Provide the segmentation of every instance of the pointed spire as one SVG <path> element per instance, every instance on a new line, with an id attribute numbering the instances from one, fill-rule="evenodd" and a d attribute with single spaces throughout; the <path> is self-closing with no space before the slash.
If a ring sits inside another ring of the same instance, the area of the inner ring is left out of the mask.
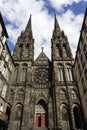
<path id="1" fill-rule="evenodd" d="M 31 14 L 29 20 L 25 29 L 25 32 L 31 32 L 32 31 L 31 22 Z"/>
<path id="2" fill-rule="evenodd" d="M 60 29 L 57 19 L 55 14 L 54 23 L 54 31 L 60 30 Z"/>
<path id="3" fill-rule="evenodd" d="M 44 47 L 42 47 L 42 52 L 43 54 Z"/>

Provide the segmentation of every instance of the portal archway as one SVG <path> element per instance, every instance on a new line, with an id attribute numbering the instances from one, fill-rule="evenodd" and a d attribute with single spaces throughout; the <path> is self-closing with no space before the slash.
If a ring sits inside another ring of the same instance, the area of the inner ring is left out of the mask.
<path id="1" fill-rule="evenodd" d="M 47 127 L 48 125 L 48 110 L 47 105 L 43 99 L 42 99 L 40 100 L 39 100 L 35 107 L 35 127 Z"/>
<path id="2" fill-rule="evenodd" d="M 81 118 L 80 111 L 79 107 L 75 106 L 73 110 L 74 114 L 75 124 L 77 129 L 81 129 L 82 127 Z"/>

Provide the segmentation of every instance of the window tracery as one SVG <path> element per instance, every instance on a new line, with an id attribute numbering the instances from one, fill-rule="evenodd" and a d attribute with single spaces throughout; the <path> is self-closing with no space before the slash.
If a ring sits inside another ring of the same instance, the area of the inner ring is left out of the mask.
<path id="1" fill-rule="evenodd" d="M 17 80 L 18 74 L 18 69 L 19 71 L 18 67 L 20 66 L 16 65 L 15 71 L 13 75 L 13 82 L 16 82 Z"/>
<path id="2" fill-rule="evenodd" d="M 63 55 L 66 59 L 67 55 L 66 46 L 64 44 L 62 48 L 63 54 Z"/>
<path id="3" fill-rule="evenodd" d="M 73 81 L 72 71 L 72 67 L 69 65 L 67 65 L 67 80 L 69 81 Z"/>
<path id="4" fill-rule="evenodd" d="M 60 65 L 58 67 L 58 81 L 64 81 L 64 76 L 63 71 L 63 67 L 64 66 Z"/>
<path id="5" fill-rule="evenodd" d="M 18 48 L 18 58 L 21 58 L 22 54 L 22 46 L 21 44 Z"/>
<path id="6" fill-rule="evenodd" d="M 41 68 L 37 69 L 34 73 L 34 79 L 36 83 L 41 85 L 41 86 L 47 84 L 48 84 L 49 76 L 48 74 L 48 70 L 44 68 Z M 44 87 L 45 86 L 43 86 L 43 87 Z"/>
<path id="7" fill-rule="evenodd" d="M 23 64 L 23 68 L 22 68 L 20 81 L 25 82 L 26 81 L 27 69 L 27 65 Z"/>

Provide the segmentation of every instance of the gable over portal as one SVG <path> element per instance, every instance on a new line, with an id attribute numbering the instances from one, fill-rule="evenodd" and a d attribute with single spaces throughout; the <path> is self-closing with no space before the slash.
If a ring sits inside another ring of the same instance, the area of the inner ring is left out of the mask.
<path id="1" fill-rule="evenodd" d="M 50 63 L 50 61 L 43 51 L 43 48 L 42 51 L 35 61 L 34 64 L 35 65 L 48 66 Z"/>

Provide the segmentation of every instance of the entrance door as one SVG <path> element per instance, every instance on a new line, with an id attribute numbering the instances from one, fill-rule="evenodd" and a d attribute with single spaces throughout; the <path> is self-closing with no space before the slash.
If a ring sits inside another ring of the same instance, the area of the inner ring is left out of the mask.
<path id="1" fill-rule="evenodd" d="M 47 108 L 46 110 L 42 102 L 42 105 L 40 102 L 36 105 L 35 110 L 35 126 L 38 127 L 47 127 Z"/>
<path id="2" fill-rule="evenodd" d="M 40 114 L 36 114 L 36 127 L 41 127 L 41 115 Z"/>
<path id="3" fill-rule="evenodd" d="M 35 118 L 36 122 L 36 127 L 46 127 L 46 116 L 47 115 L 43 114 L 39 113 L 41 114 L 36 114 L 36 120 Z"/>

